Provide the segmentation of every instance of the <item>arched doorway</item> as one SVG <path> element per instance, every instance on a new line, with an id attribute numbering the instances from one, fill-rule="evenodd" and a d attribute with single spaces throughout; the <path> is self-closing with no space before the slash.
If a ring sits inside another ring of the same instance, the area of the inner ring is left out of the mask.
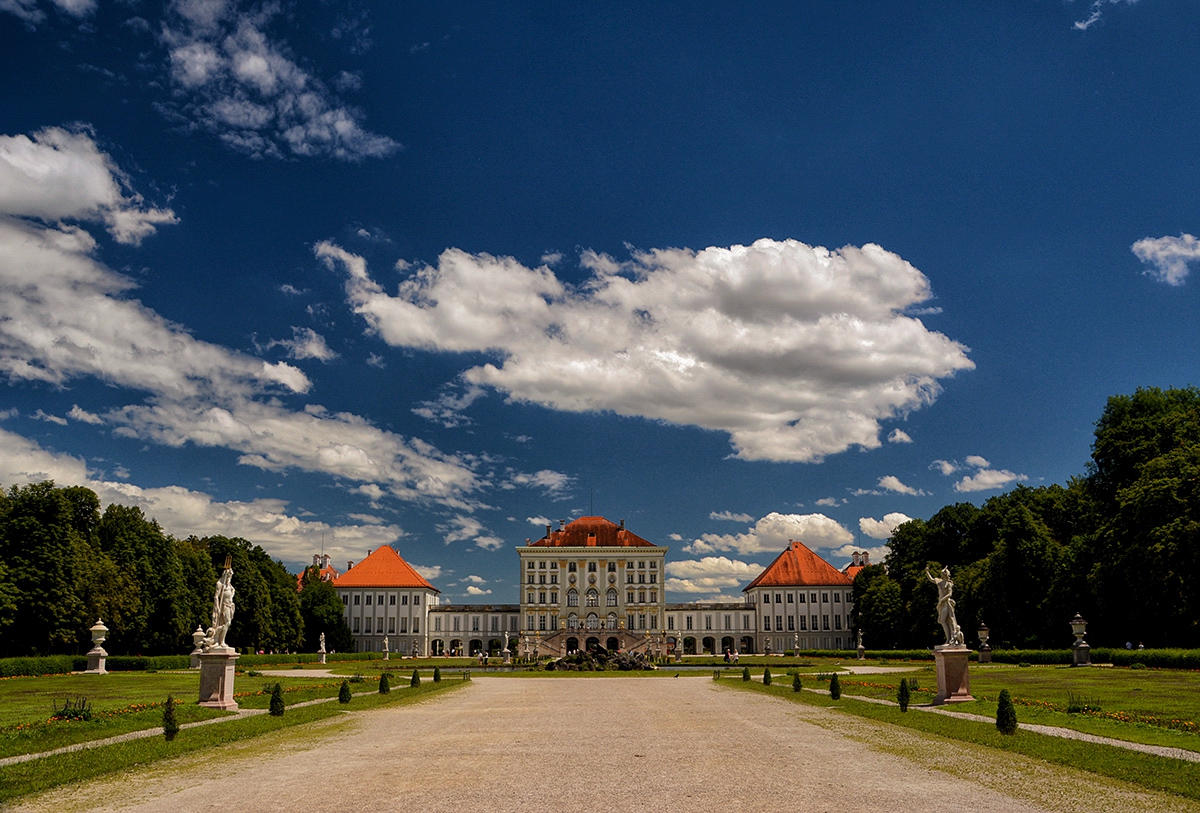
<path id="1" fill-rule="evenodd" d="M 478 639 L 471 639 L 469 647 L 468 654 L 475 655 L 481 652 L 483 648 L 482 640 Z"/>
<path id="2" fill-rule="evenodd" d="M 578 638 L 571 637 L 566 640 L 566 648 L 568 652 L 576 652 L 579 648 L 579 642 Z"/>
<path id="3" fill-rule="evenodd" d="M 585 647 L 587 651 L 594 651 L 600 644 L 599 639 L 593 636 L 587 638 L 585 643 Z"/>
<path id="4" fill-rule="evenodd" d="M 491 639 L 488 643 L 488 652 L 494 655 L 501 652 L 503 645 L 499 639 Z"/>
<path id="5" fill-rule="evenodd" d="M 461 639 L 451 639 L 449 646 L 449 650 L 452 657 L 460 657 L 464 655 L 463 646 Z"/>
<path id="6" fill-rule="evenodd" d="M 696 641 L 694 637 L 684 637 L 684 655 L 696 655 Z"/>
<path id="7" fill-rule="evenodd" d="M 712 637 L 704 637 L 702 641 L 703 653 L 708 655 L 714 654 L 715 644 L 715 639 Z"/>
<path id="8" fill-rule="evenodd" d="M 742 636 L 739 648 L 740 654 L 754 654 L 755 652 L 753 636 Z"/>
<path id="9" fill-rule="evenodd" d="M 617 637 L 613 636 L 608 638 L 606 644 L 606 648 L 611 652 L 617 651 L 620 647 L 620 643 Z"/>
<path id="10" fill-rule="evenodd" d="M 721 640 L 721 646 L 722 654 L 733 651 L 734 646 L 734 640 L 732 636 L 724 636 Z"/>
<path id="11" fill-rule="evenodd" d="M 430 646 L 431 655 L 436 656 L 441 656 L 445 654 L 444 642 L 440 639 L 435 639 L 431 641 Z"/>

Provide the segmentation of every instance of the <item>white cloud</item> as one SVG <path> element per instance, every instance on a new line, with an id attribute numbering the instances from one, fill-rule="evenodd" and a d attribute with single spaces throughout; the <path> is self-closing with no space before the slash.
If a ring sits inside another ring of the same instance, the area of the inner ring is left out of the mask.
<path id="1" fill-rule="evenodd" d="M 973 475 L 966 476 L 954 485 L 955 491 L 963 493 L 998 489 L 1003 488 L 1014 482 L 1028 480 L 1027 474 L 1017 474 L 1006 469 L 998 470 L 984 468 L 978 471 Z"/>
<path id="2" fill-rule="evenodd" d="M 460 541 L 471 541 L 478 547 L 488 550 L 495 550 L 505 546 L 505 541 L 488 532 L 483 523 L 474 517 L 461 515 L 451 519 L 448 523 L 441 525 L 438 529 L 443 535 L 444 542 L 448 545 Z"/>
<path id="3" fill-rule="evenodd" d="M 473 585 L 471 585 L 466 588 L 466 594 L 472 596 L 476 596 L 491 595 L 493 591 L 490 589 L 482 589 Z"/>
<path id="4" fill-rule="evenodd" d="M 888 475 L 880 478 L 877 486 L 887 492 L 898 493 L 913 496 L 923 496 L 927 493 L 922 490 L 911 487 L 905 484 L 896 477 L 892 475 Z"/>
<path id="5" fill-rule="evenodd" d="M 0 12 L 9 13 L 19 18 L 32 27 L 45 21 L 47 15 L 38 5 L 37 0 L 0 0 Z M 59 11 L 76 18 L 81 19 L 91 14 L 96 10 L 97 4 L 96 0 L 53 0 L 49 3 Z"/>
<path id="6" fill-rule="evenodd" d="M 338 525 L 303 520 L 288 511 L 288 502 L 276 499 L 220 502 L 205 493 L 176 486 L 145 488 L 133 484 L 96 479 L 81 459 L 65 454 L 51 453 L 20 435 L 0 430 L 0 485 L 21 485 L 51 479 L 61 486 L 80 485 L 95 491 L 102 505 L 116 503 L 141 508 L 147 516 L 156 519 L 166 531 L 180 537 L 215 535 L 240 536 L 262 545 L 272 556 L 293 562 L 306 560 L 313 554 L 313 539 L 326 538 L 326 552 L 343 557 L 357 550 L 391 543 L 403 535 L 402 528 L 390 524 Z"/>
<path id="7" fill-rule="evenodd" d="M 859 519 L 859 527 L 862 533 L 874 539 L 888 539 L 899 525 L 911 521 L 911 517 L 899 512 L 887 513 L 880 521 L 869 517 L 863 517 Z"/>
<path id="8" fill-rule="evenodd" d="M 1143 273 L 1169 285 L 1178 286 L 1183 284 L 1190 272 L 1190 264 L 1200 260 L 1200 241 L 1194 235 L 1184 233 L 1177 237 L 1166 236 L 1158 238 L 1145 238 L 1134 243 L 1130 249 L 1145 264 L 1149 266 Z"/>
<path id="9" fill-rule="evenodd" d="M 938 471 L 945 476 L 949 476 L 956 472 L 959 468 L 957 464 L 944 460 L 939 459 L 934 461 L 930 464 L 930 468 Z"/>
<path id="10" fill-rule="evenodd" d="M 442 571 L 441 565 L 435 566 L 424 566 L 415 564 L 409 563 L 418 574 L 430 582 L 441 577 Z"/>
<path id="11" fill-rule="evenodd" d="M 751 515 L 743 513 L 734 513 L 729 511 L 715 512 L 710 512 L 709 518 L 712 520 L 723 521 L 732 521 L 742 523 L 750 522 L 754 519 Z"/>
<path id="12" fill-rule="evenodd" d="M 83 409 L 76 404 L 72 408 L 68 413 L 69 417 L 77 421 L 94 425 L 98 425 L 103 423 L 103 419 L 98 416 Z"/>
<path id="13" fill-rule="evenodd" d="M 482 387 L 471 385 L 460 387 L 456 385 L 447 385 L 436 399 L 423 402 L 411 411 L 418 416 L 447 428 L 455 428 L 472 423 L 463 413 L 468 408 L 477 400 L 485 396 L 486 392 Z"/>
<path id="14" fill-rule="evenodd" d="M 508 475 L 507 482 L 501 486 L 524 487 L 539 489 L 551 496 L 562 494 L 574 484 L 574 479 L 566 474 L 550 470 L 542 470 L 532 473 L 517 472 L 510 470 Z"/>
<path id="15" fill-rule="evenodd" d="M 337 353 L 330 349 L 322 336 L 310 328 L 293 326 L 293 339 L 274 340 L 267 343 L 263 348 L 268 350 L 277 347 L 282 347 L 286 349 L 288 357 L 296 360 L 313 359 L 324 361 L 330 361 L 338 357 Z"/>
<path id="16" fill-rule="evenodd" d="M 887 437 L 888 442 L 895 444 L 900 443 L 913 443 L 912 438 L 905 432 L 896 427 Z"/>
<path id="17" fill-rule="evenodd" d="M 977 468 L 987 468 L 991 465 L 989 461 L 981 456 L 977 455 L 968 455 L 965 459 L 965 463 L 970 466 Z"/>
<path id="18" fill-rule="evenodd" d="M 33 419 L 53 423 L 60 426 L 66 426 L 69 422 L 60 416 L 49 414 L 40 409 L 39 409 L 31 416 Z"/>
<path id="19" fill-rule="evenodd" d="M 155 231 L 158 225 L 175 223 L 178 219 L 170 209 L 145 208 L 143 197 L 132 190 L 129 179 L 97 145 L 88 133 L 53 127 L 38 131 L 32 135 L 0 136 L 0 214 L 52 224 L 68 221 L 101 221 L 118 242 L 135 245 Z M 55 231 L 64 243 L 74 236 L 73 250 L 91 251 L 92 241 L 77 230 L 63 227 Z"/>
<path id="20" fill-rule="evenodd" d="M 684 552 L 695 554 L 706 554 L 730 550 L 743 555 L 761 552 L 780 552 L 788 546 L 790 540 L 797 540 L 812 548 L 833 548 L 852 541 L 854 536 L 838 522 L 822 514 L 795 515 L 772 512 L 759 520 L 747 532 L 740 534 L 706 534 L 683 547 Z"/>
<path id="21" fill-rule="evenodd" d="M 688 560 L 669 562 L 664 566 L 669 576 L 665 586 L 667 590 L 675 592 L 706 594 L 718 594 L 722 591 L 732 588 L 741 588 L 765 569 L 762 565 L 733 560 L 723 556 L 714 558 L 710 556 L 697 560 Z"/>
<path id="22" fill-rule="evenodd" d="M 829 560 L 844 558 L 849 559 L 854 552 L 867 553 L 872 564 L 882 564 L 890 551 L 887 545 L 872 547 L 863 547 L 857 545 L 846 545 L 829 552 Z"/>
<path id="23" fill-rule="evenodd" d="M 816 500 L 815 504 L 822 507 L 835 507 L 846 503 L 848 501 L 844 498 L 826 497 Z"/>
<path id="24" fill-rule="evenodd" d="M 460 581 L 467 582 L 477 585 L 486 584 L 488 581 L 477 575 L 472 574 L 465 577 Z"/>
<path id="25" fill-rule="evenodd" d="M 1138 0 L 1093 0 L 1090 4 L 1088 16 L 1084 20 L 1077 21 L 1073 24 L 1073 28 L 1083 31 L 1088 29 L 1102 18 L 1104 8 L 1109 5 L 1118 5 L 1122 3 L 1133 5 Z"/>
<path id="26" fill-rule="evenodd" d="M 544 527 L 548 525 L 552 525 L 552 520 L 542 516 L 536 517 L 527 517 L 526 522 L 536 526 Z"/>
<path id="27" fill-rule="evenodd" d="M 905 260 L 875 245 L 831 251 L 797 242 L 761 240 L 748 247 L 640 251 L 626 264 L 589 252 L 581 260 L 592 276 L 580 286 L 567 288 L 546 265 L 532 270 L 511 259 L 447 249 L 435 265 L 414 267 L 393 298 L 369 277 L 364 259 L 326 241 L 315 252 L 330 268 L 344 271 L 349 302 L 387 344 L 438 351 L 494 353 L 498 360 L 464 371 L 465 381 L 498 389 L 514 399 L 565 411 L 608 411 L 727 432 L 739 458 L 813 462 L 853 446 L 880 447 L 881 421 L 932 402 L 940 391 L 939 380 L 973 367 L 964 347 L 902 312 L 931 296 L 927 278 Z"/>
<path id="28" fill-rule="evenodd" d="M 176 99 L 167 106 L 195 126 L 214 134 L 229 147 L 255 157 L 326 156 L 347 160 L 387 156 L 400 147 L 393 139 L 363 130 L 361 113 L 343 103 L 329 86 L 303 68 L 291 55 L 287 44 L 269 37 L 267 29 L 280 10 L 273 4 L 248 4 L 227 0 L 176 0 L 170 6 L 160 39 L 168 51 L 169 72 Z M 352 75 L 343 72 L 335 77 L 335 84 L 350 90 Z"/>

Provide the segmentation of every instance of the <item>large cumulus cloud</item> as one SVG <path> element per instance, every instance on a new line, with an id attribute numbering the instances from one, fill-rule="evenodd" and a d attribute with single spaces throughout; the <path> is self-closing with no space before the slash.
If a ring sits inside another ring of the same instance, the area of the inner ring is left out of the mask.
<path id="1" fill-rule="evenodd" d="M 589 279 L 577 288 L 566 285 L 548 267 L 528 268 L 514 259 L 447 249 L 433 266 L 416 267 L 392 296 L 371 278 L 364 260 L 327 241 L 316 246 L 319 258 L 345 273 L 348 300 L 375 333 L 391 345 L 454 352 L 493 352 L 497 360 L 464 371 L 468 383 L 492 387 L 515 399 L 567 411 L 608 411 L 727 432 L 738 458 L 813 462 L 853 446 L 878 448 L 882 422 L 929 403 L 940 391 L 939 380 L 974 366 L 962 345 L 929 328 L 907 311 L 932 297 L 928 279 L 910 263 L 874 244 L 831 251 L 799 242 L 762 239 L 751 245 L 635 252 L 627 263 L 590 251 L 581 257 Z"/>

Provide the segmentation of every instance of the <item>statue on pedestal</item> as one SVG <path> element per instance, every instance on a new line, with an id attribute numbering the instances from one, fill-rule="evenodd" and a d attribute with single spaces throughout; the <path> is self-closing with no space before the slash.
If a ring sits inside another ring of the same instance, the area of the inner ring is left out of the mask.
<path id="1" fill-rule="evenodd" d="M 231 649 L 226 643 L 226 636 L 231 625 L 235 612 L 234 594 L 235 590 L 232 585 L 233 572 L 231 562 L 231 556 L 227 556 L 224 569 L 217 583 L 213 601 L 212 618 L 212 625 L 206 632 L 204 642 L 204 652 L 219 650 L 223 651 Z"/>
<path id="2" fill-rule="evenodd" d="M 326 653 L 326 644 L 325 633 L 321 632 L 319 636 L 319 642 L 318 653 Z"/>
<path id="3" fill-rule="evenodd" d="M 943 567 L 940 578 L 934 578 L 926 567 L 925 574 L 929 580 L 938 586 L 937 617 L 946 637 L 946 646 L 964 646 L 963 634 L 956 620 L 955 613 L 955 602 L 952 597 L 953 585 L 948 567 Z"/>

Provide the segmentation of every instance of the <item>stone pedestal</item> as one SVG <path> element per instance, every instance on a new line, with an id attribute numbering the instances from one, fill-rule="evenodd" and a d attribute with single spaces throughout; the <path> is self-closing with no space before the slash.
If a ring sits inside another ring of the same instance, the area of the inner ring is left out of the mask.
<path id="1" fill-rule="evenodd" d="M 857 660 L 865 660 L 865 648 L 862 644 L 857 647 Z"/>
<path id="2" fill-rule="evenodd" d="M 203 648 L 197 648 L 190 653 L 190 669 L 200 669 L 200 656 L 203 652 Z"/>
<path id="3" fill-rule="evenodd" d="M 992 663 L 992 648 L 987 644 L 981 644 L 978 651 L 978 663 Z"/>
<path id="4" fill-rule="evenodd" d="M 105 664 L 107 653 L 101 646 L 96 646 L 87 653 L 88 668 L 84 674 L 107 674 Z"/>
<path id="5" fill-rule="evenodd" d="M 506 648 L 502 652 L 504 665 L 509 665 L 512 663 L 511 656 L 511 651 Z"/>
<path id="6" fill-rule="evenodd" d="M 231 647 L 223 650 L 214 649 L 200 654 L 200 683 L 199 706 L 236 711 L 239 707 L 233 697 L 234 687 L 235 664 L 239 656 Z"/>
<path id="7" fill-rule="evenodd" d="M 1073 666 L 1090 666 L 1090 647 L 1086 642 L 1080 641 L 1072 646 L 1073 654 Z"/>
<path id="8" fill-rule="evenodd" d="M 319 654 L 319 664 L 326 664 L 326 652 L 322 650 Z"/>
<path id="9" fill-rule="evenodd" d="M 938 687 L 937 694 L 933 701 L 935 705 L 970 701 L 974 699 L 970 693 L 968 663 L 969 649 L 964 646 L 944 646 L 935 647 L 934 654 Z"/>

